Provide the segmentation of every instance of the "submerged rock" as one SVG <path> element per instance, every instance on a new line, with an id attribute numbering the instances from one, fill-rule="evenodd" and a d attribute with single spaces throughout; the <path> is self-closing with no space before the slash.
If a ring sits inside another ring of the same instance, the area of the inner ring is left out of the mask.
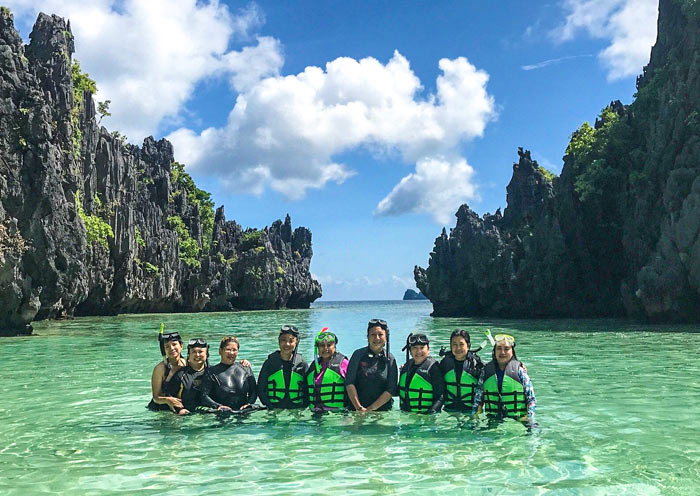
<path id="1" fill-rule="evenodd" d="M 141 147 L 129 145 L 123 137 L 98 125 L 92 95 L 94 84 L 73 61 L 74 42 L 69 23 L 56 16 L 39 15 L 26 47 L 15 29 L 9 9 L 0 8 L 0 242 L 0 327 L 5 333 L 25 331 L 32 320 L 137 312 L 158 312 L 280 308 L 305 308 L 321 295 L 321 286 L 310 275 L 311 231 L 300 227 L 293 230 L 289 216 L 261 230 L 244 230 L 233 221 L 226 221 L 222 207 L 215 214 L 209 194 L 197 188 L 179 163 L 174 162 L 172 144 L 147 137 Z"/>
<path id="2" fill-rule="evenodd" d="M 433 302 L 434 315 L 447 316 L 483 315 L 517 317 L 564 316 L 626 316 L 663 321 L 700 321 L 700 29 L 700 4 L 690 0 L 661 0 L 659 4 L 658 36 L 648 64 L 638 79 L 636 100 L 628 107 L 613 101 L 591 127 L 586 123 L 572 135 L 560 177 L 555 177 L 538 166 L 527 151 L 520 150 L 507 191 L 507 207 L 503 214 L 479 216 L 465 204 L 458 210 L 456 227 L 438 236 L 427 269 L 414 267 L 416 286 Z"/>

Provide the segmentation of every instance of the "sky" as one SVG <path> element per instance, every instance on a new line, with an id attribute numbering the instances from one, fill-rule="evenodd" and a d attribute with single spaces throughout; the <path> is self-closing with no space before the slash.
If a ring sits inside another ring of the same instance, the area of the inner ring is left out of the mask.
<path id="1" fill-rule="evenodd" d="M 69 18 L 81 67 L 97 81 L 96 101 L 111 100 L 110 113 L 101 123 L 111 131 L 118 130 L 136 145 L 149 135 L 173 141 L 175 155 L 201 188 L 210 192 L 217 206 L 224 205 L 227 218 L 247 227 L 261 228 L 290 213 L 294 226 L 307 226 L 313 234 L 312 274 L 323 284 L 323 301 L 400 299 L 407 288 L 415 289 L 413 266 L 426 266 L 435 240 L 443 228 L 455 227 L 455 211 L 465 202 L 480 215 L 506 206 L 506 191 L 519 146 L 530 150 L 539 164 L 559 174 L 570 135 L 585 121 L 591 122 L 613 100 L 632 103 L 636 78 L 648 60 L 656 34 L 658 0 L 440 1 L 261 0 L 254 2 L 199 0 L 93 0 L 86 6 L 85 0 L 0 0 L 14 12 L 16 26 L 26 41 L 39 11 Z"/>

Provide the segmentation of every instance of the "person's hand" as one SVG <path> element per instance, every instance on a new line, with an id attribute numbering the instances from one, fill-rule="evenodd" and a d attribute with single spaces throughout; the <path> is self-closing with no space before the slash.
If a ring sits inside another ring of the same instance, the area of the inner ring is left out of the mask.
<path id="1" fill-rule="evenodd" d="M 168 404 L 174 408 L 183 408 L 184 406 L 180 398 L 172 397 L 165 397 L 164 399 L 166 400 Z"/>
<path id="2" fill-rule="evenodd" d="M 184 408 L 182 408 L 178 413 L 178 415 L 186 415 L 190 414 L 190 411 Z"/>
<path id="3" fill-rule="evenodd" d="M 369 410 L 361 405 L 360 404 L 358 408 L 356 405 L 356 411 L 359 413 L 365 413 L 371 410 Z"/>
<path id="4" fill-rule="evenodd" d="M 216 409 L 219 411 L 233 411 L 232 408 L 229 407 L 225 405 L 218 405 L 220 406 Z"/>
<path id="5" fill-rule="evenodd" d="M 251 363 L 247 360 L 245 359 L 241 359 L 243 360 L 239 360 L 239 363 L 245 367 L 250 368 L 251 368 Z"/>

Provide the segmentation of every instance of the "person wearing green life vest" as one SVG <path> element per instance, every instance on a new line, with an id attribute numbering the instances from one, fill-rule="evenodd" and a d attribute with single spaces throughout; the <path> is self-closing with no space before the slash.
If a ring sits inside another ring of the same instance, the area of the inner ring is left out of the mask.
<path id="1" fill-rule="evenodd" d="M 515 337 L 505 334 L 497 334 L 494 338 L 494 346 L 492 354 L 492 359 L 484 368 L 479 379 L 475 393 L 472 413 L 477 414 L 481 408 L 488 416 L 498 418 L 513 418 L 525 422 L 531 426 L 536 426 L 534 418 L 536 403 L 534 389 L 524 365 L 517 358 L 515 352 Z"/>
<path id="2" fill-rule="evenodd" d="M 444 410 L 449 411 L 464 412 L 471 413 L 473 406 L 475 388 L 484 365 L 478 355 L 470 350 L 470 334 L 465 330 L 454 330 L 450 338 L 450 351 L 444 353 L 444 357 L 440 363 L 440 367 L 445 381 Z M 439 355 L 443 355 L 442 349 Z"/>
<path id="3" fill-rule="evenodd" d="M 265 406 L 271 409 L 294 409 L 303 408 L 308 405 L 308 401 L 305 377 L 308 366 L 301 355 L 297 353 L 300 335 L 297 327 L 290 325 L 283 325 L 278 336 L 279 350 L 269 355 L 263 364 L 258 377 L 258 394 L 261 401 Z"/>
<path id="4" fill-rule="evenodd" d="M 314 342 L 316 357 L 308 369 L 306 379 L 308 395 L 311 408 L 317 412 L 338 411 L 348 406 L 348 400 L 345 388 L 345 381 L 349 360 L 342 354 L 335 351 L 338 340 L 337 336 L 325 327 L 316 337 Z"/>
<path id="5" fill-rule="evenodd" d="M 406 346 L 401 350 L 406 352 L 406 362 L 401 368 L 399 379 L 399 389 L 400 407 L 402 411 L 422 413 L 438 413 L 442 408 L 445 385 L 443 374 L 437 361 L 430 356 L 429 339 L 425 334 L 411 334 L 407 337 Z"/>

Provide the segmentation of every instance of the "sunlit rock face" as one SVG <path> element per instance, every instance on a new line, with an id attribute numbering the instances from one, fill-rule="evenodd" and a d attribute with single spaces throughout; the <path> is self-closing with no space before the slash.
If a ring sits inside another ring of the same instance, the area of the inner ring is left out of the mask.
<path id="1" fill-rule="evenodd" d="M 321 296 L 321 285 L 312 278 L 309 270 L 312 253 L 310 230 L 300 227 L 292 230 L 290 216 L 261 230 L 246 230 L 224 217 L 223 207 L 215 212 L 208 194 L 198 189 L 179 163 L 175 163 L 170 142 L 146 137 L 141 147 L 133 146 L 118 134 L 100 126 L 90 87 L 73 65 L 74 42 L 69 23 L 56 16 L 39 15 L 26 47 L 14 27 L 11 11 L 1 8 L 0 21 L 0 333 L 28 332 L 32 320 L 135 312 L 161 312 L 283 308 L 304 308 Z"/>
<path id="2" fill-rule="evenodd" d="M 464 205 L 457 211 L 457 226 L 437 238 L 427 269 L 416 267 L 414 272 L 418 288 L 432 301 L 435 315 L 453 316 L 480 315 L 520 317 L 557 316 L 627 316 L 659 321 L 700 321 L 700 29 L 700 3 L 688 0 L 660 0 L 658 38 L 642 75 L 638 78 L 636 99 L 629 107 L 615 101 L 603 110 L 593 126 L 584 125 L 572 135 L 560 177 L 552 177 L 538 166 L 527 151 L 519 150 L 519 161 L 513 166 L 513 178 L 507 188 L 507 209 L 481 218 Z"/>

